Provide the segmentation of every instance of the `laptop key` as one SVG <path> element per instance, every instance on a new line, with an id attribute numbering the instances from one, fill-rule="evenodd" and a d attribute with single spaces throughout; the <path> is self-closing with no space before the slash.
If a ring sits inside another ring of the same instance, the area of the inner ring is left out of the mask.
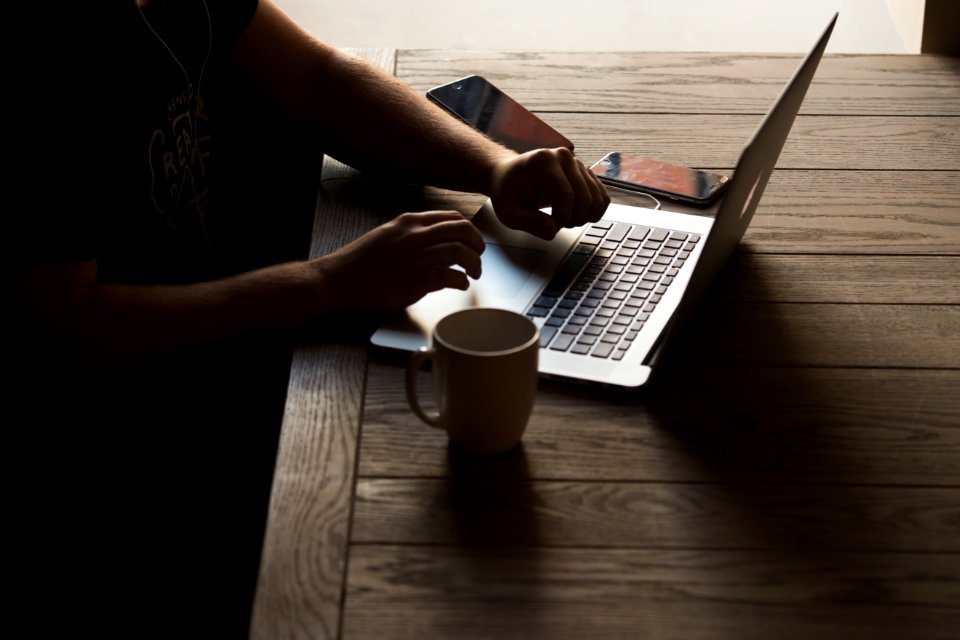
<path id="1" fill-rule="evenodd" d="M 607 240 L 613 241 L 619 243 L 626 237 L 629 231 L 631 231 L 631 226 L 625 223 L 615 222 L 607 235 Z"/>
<path id="2" fill-rule="evenodd" d="M 570 350 L 570 352 L 579 355 L 585 355 L 589 353 L 591 347 L 589 345 L 575 344 Z"/>
<path id="3" fill-rule="evenodd" d="M 608 358 L 611 354 L 613 352 L 614 346 L 613 344 L 600 342 L 591 354 L 592 357 L 603 358 Z"/>
<path id="4" fill-rule="evenodd" d="M 658 242 L 662 242 L 666 240 L 669 236 L 669 231 L 662 229 L 654 229 L 650 234 L 649 239 Z"/>
<path id="5" fill-rule="evenodd" d="M 548 296 L 555 297 L 560 297 L 568 287 L 585 264 L 589 258 L 588 254 L 573 253 L 565 260 L 549 282 L 543 293 Z"/>
<path id="6" fill-rule="evenodd" d="M 556 335 L 557 331 L 556 327 L 545 326 L 540 329 L 540 344 L 541 348 L 545 348 L 549 344 L 551 339 Z"/>
<path id="7" fill-rule="evenodd" d="M 550 350 L 559 351 L 566 351 L 572 344 L 576 336 L 569 334 L 561 334 L 556 337 L 550 345 Z"/>

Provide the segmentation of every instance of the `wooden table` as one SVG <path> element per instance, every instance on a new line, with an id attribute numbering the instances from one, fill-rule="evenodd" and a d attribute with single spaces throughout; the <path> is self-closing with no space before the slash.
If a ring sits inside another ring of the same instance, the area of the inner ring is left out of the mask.
<path id="1" fill-rule="evenodd" d="M 368 352 L 363 329 L 303 345 L 295 359 L 275 478 L 252 633 L 255 638 L 662 638 L 960 638 L 960 60 L 928 56 L 828 55 L 823 61 L 750 230 L 656 387 L 632 395 L 544 381 L 522 448 L 502 457 L 476 458 L 448 451 L 444 435 L 420 425 L 403 399 L 403 362 Z M 482 73 L 571 138 L 588 164 L 613 149 L 705 168 L 727 170 L 798 62 L 800 56 L 654 53 L 544 53 L 377 51 L 368 53 L 419 91 L 470 73 Z M 402 207 L 395 185 L 336 179 L 326 182 L 318 211 L 315 252 L 337 247 Z M 428 191 L 424 204 L 475 211 L 480 198 Z M 347 168 L 329 162 L 326 177 L 349 176 Z"/>

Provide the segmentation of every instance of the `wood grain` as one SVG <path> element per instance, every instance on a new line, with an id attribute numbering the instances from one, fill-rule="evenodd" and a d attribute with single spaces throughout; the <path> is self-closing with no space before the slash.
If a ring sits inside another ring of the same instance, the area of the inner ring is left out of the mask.
<path id="1" fill-rule="evenodd" d="M 720 303 L 714 306 L 705 306 L 694 328 L 686 335 L 683 346 L 677 346 L 674 358 L 681 362 L 716 366 L 722 363 L 741 366 L 868 367 L 960 368 L 960 307 L 949 305 L 880 305 L 761 303 Z"/>
<path id="2" fill-rule="evenodd" d="M 438 637 L 477 638 L 741 638 L 748 639 L 832 637 L 952 639 L 960 623 L 960 574 L 957 554 L 870 554 L 795 550 L 790 552 L 679 550 L 418 547 L 357 545 L 352 556 L 345 621 L 345 638 L 415 638 Z"/>
<path id="3" fill-rule="evenodd" d="M 569 481 L 499 480 L 496 475 L 459 477 L 455 474 L 449 479 L 364 479 L 358 484 L 352 538 L 356 543 L 458 546 L 544 546 L 551 547 L 791 550 L 960 553 L 960 503 L 954 500 L 960 493 L 960 485 L 949 488 L 755 484 L 624 483 Z"/>
<path id="4" fill-rule="evenodd" d="M 745 250 L 777 253 L 888 254 L 940 254 L 959 255 L 960 245 L 960 172 L 916 171 L 889 172 L 875 171 L 782 171 L 778 169 L 773 174 L 741 246 Z"/>
<path id="5" fill-rule="evenodd" d="M 765 113 L 801 60 L 801 55 L 766 54 L 627 52 L 538 52 L 403 50 L 397 65 L 398 76 L 419 91 L 471 74 L 482 74 L 524 105 L 537 112 L 558 111 L 600 113 Z M 960 60 L 944 56 L 868 55 L 827 55 L 822 60 L 801 111 L 805 115 L 838 115 L 881 114 L 915 116 L 960 116 L 960 91 L 956 80 L 960 73 Z"/>
<path id="6" fill-rule="evenodd" d="M 944 116 L 800 116 L 795 121 L 776 166 L 780 169 L 887 170 L 894 171 L 931 170 L 960 171 L 960 137 L 956 118 Z M 682 165 L 731 169 L 762 120 L 761 115 L 691 114 L 680 117 L 674 114 L 604 114 L 542 113 L 543 120 L 568 137 L 576 146 L 578 156 L 590 165 L 610 151 L 649 156 Z"/>
<path id="7" fill-rule="evenodd" d="M 449 478 L 455 473 L 484 477 L 633 482 L 694 482 L 750 484 L 858 484 L 906 486 L 960 486 L 960 423 L 957 416 L 957 399 L 960 395 L 960 371 L 849 369 L 671 367 L 656 380 L 653 387 L 641 393 L 620 393 L 542 380 L 538 398 L 520 450 L 504 458 L 488 459 L 451 455 L 444 434 L 423 426 L 408 409 L 403 391 L 403 370 L 390 363 L 375 363 L 370 365 L 359 473 L 364 478 Z M 428 388 L 430 380 L 425 373 L 420 386 Z"/>
<path id="8" fill-rule="evenodd" d="M 361 414 L 367 355 L 366 341 L 335 321 L 333 338 L 322 338 L 324 326 L 317 329 L 317 335 L 295 351 L 276 464 L 251 629 L 252 638 L 336 638 L 339 631 L 358 434 Z M 324 163 L 322 180 L 329 181 L 318 202 L 310 255 L 322 255 L 346 244 L 380 222 L 383 213 L 336 196 L 338 187 L 349 185 L 353 170 L 329 158 Z M 396 54 L 391 50 L 370 50 L 357 52 L 392 73 Z"/>
<path id="9" fill-rule="evenodd" d="M 859 256 L 828 254 L 807 255 L 754 253 L 737 251 L 716 286 L 716 296 L 723 301 L 812 303 L 881 304 L 913 304 L 960 305 L 960 285 L 951 275 L 960 273 L 960 256 L 915 256 L 867 255 Z"/>

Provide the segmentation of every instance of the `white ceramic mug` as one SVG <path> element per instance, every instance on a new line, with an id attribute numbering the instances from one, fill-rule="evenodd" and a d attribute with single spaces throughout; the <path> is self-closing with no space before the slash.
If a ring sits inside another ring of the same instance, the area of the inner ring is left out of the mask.
<path id="1" fill-rule="evenodd" d="M 498 453 L 511 449 L 520 442 L 533 408 L 538 378 L 539 332 L 535 324 L 523 315 L 508 310 L 489 308 L 470 308 L 455 312 L 441 319 L 433 331 L 432 346 L 423 348 L 412 356 L 407 370 L 406 385 L 408 401 L 416 415 L 428 425 L 445 430 L 452 444 L 477 453 Z M 417 380 L 421 366 L 429 359 L 432 363 L 438 413 L 427 413 L 421 408 L 417 393 Z"/>

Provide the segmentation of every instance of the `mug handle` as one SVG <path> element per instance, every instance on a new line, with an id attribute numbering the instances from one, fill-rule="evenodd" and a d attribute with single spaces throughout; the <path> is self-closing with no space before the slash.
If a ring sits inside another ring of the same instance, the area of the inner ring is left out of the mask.
<path id="1" fill-rule="evenodd" d="M 415 413 L 423 422 L 432 427 L 440 429 L 444 429 L 439 412 L 429 414 L 424 412 L 419 402 L 417 391 L 417 381 L 420 369 L 425 361 L 433 358 L 436 354 L 436 350 L 429 347 L 421 347 L 418 351 L 413 354 L 409 363 L 406 376 L 406 390 L 408 402 Z"/>

